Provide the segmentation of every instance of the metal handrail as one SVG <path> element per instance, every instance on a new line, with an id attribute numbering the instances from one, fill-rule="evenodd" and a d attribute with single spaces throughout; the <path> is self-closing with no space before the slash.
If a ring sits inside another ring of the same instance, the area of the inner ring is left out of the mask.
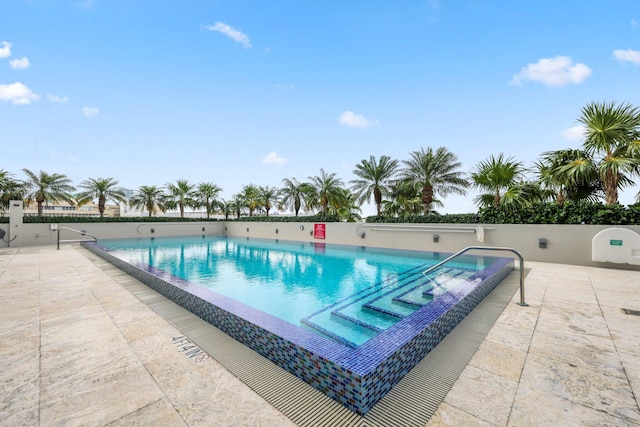
<path id="1" fill-rule="evenodd" d="M 97 242 L 97 237 L 91 234 L 78 230 L 67 227 L 58 227 L 57 230 L 57 248 L 59 251 L 60 247 L 60 242 L 88 242 L 92 241 Z M 82 235 L 84 235 L 92 237 L 92 240 L 85 239 L 71 240 L 60 240 L 60 232 L 63 228 L 64 229 L 79 233 Z"/>
<path id="2" fill-rule="evenodd" d="M 506 247 L 471 246 L 470 246 L 463 249 L 423 271 L 422 275 L 425 275 L 451 260 L 464 253 L 471 250 L 484 250 L 505 251 L 509 251 L 516 254 L 518 256 L 520 263 L 520 300 L 517 304 L 521 306 L 529 306 L 525 302 L 524 275 L 524 260 L 522 255 L 516 250 L 512 248 Z"/>

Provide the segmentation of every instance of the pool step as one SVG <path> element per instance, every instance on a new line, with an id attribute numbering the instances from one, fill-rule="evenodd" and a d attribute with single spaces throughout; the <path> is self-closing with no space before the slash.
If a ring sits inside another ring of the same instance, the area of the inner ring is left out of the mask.
<path id="1" fill-rule="evenodd" d="M 363 343 L 354 342 L 349 331 L 349 327 L 367 331 L 365 341 L 376 334 L 387 329 L 405 317 L 413 313 L 430 302 L 435 298 L 471 278 L 475 273 L 466 269 L 444 267 L 425 275 L 421 273 L 426 268 L 420 268 L 405 272 L 380 283 L 368 290 L 351 296 L 312 315 L 302 321 L 306 326 L 320 331 L 344 343 L 351 346 L 357 346 Z"/>

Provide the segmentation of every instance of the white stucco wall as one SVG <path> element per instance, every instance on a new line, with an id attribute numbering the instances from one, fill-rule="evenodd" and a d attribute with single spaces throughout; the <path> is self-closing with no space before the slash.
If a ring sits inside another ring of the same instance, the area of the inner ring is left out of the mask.
<path id="1" fill-rule="evenodd" d="M 604 229 L 621 226 L 593 225 L 498 225 L 492 224 L 480 225 L 484 229 L 478 234 L 477 224 L 377 224 L 355 223 L 325 223 L 325 240 L 314 237 L 314 224 L 305 222 L 201 222 L 113 223 L 58 223 L 62 227 L 68 227 L 94 235 L 100 240 L 110 238 L 215 235 L 275 239 L 375 247 L 421 250 L 454 253 L 469 246 L 511 247 L 521 253 L 526 261 L 534 261 L 640 270 L 638 265 L 592 262 L 592 240 L 595 235 Z M 21 219 L 9 224 L 0 225 L 14 241 L 6 243 L 7 236 L 0 243 L 0 247 L 17 247 L 56 244 L 58 232 L 51 229 L 50 224 L 23 224 Z M 73 240 L 84 238 L 77 233 L 62 229 L 60 233 L 61 240 Z M 624 228 L 640 234 L 640 226 L 625 226 Z M 546 248 L 540 247 L 540 239 L 546 239 Z M 515 256 L 510 252 L 504 252 L 505 256 Z M 483 241 L 478 240 L 479 234 L 483 234 Z M 434 235 L 438 236 L 436 243 Z"/>

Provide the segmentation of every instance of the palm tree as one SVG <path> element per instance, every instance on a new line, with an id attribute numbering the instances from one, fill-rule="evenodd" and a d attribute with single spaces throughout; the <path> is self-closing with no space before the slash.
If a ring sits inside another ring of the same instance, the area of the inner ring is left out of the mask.
<path id="1" fill-rule="evenodd" d="M 6 171 L 0 168 L 0 211 L 5 211 L 9 206 L 9 202 L 12 200 L 18 200 L 23 198 L 25 190 L 22 183 L 12 178 L 13 175 Z"/>
<path id="2" fill-rule="evenodd" d="M 178 179 L 175 184 L 173 183 L 169 183 L 165 185 L 168 192 L 168 198 L 166 203 L 168 207 L 173 208 L 178 207 L 180 212 L 180 217 L 183 218 L 185 206 L 193 207 L 197 205 L 194 192 L 194 186 L 184 179 Z"/>
<path id="3" fill-rule="evenodd" d="M 380 217 L 383 197 L 391 194 L 390 186 L 399 166 L 398 160 L 392 160 L 389 156 L 383 155 L 378 162 L 374 156 L 370 156 L 369 160 L 364 159 L 358 164 L 353 172 L 360 179 L 350 181 L 360 204 L 370 200 L 372 194 L 376 207 L 377 215 Z"/>
<path id="4" fill-rule="evenodd" d="M 249 208 L 249 216 L 252 217 L 255 210 L 262 206 L 262 200 L 261 202 L 259 187 L 253 184 L 249 184 L 244 186 L 241 192 L 238 196 L 242 201 L 242 206 Z"/>
<path id="5" fill-rule="evenodd" d="M 444 147 L 439 147 L 435 151 L 430 147 L 425 150 L 421 148 L 419 151 L 415 151 L 410 154 L 410 159 L 403 161 L 405 167 L 398 172 L 400 178 L 420 186 L 421 190 L 421 200 L 423 204 L 425 216 L 430 213 L 432 204 L 436 195 L 445 196 L 449 194 L 458 194 L 462 195 L 466 194 L 466 188 L 469 187 L 469 182 L 463 178 L 464 174 L 458 170 L 461 166 L 457 156 Z"/>
<path id="6" fill-rule="evenodd" d="M 280 208 L 287 207 L 294 211 L 294 213 L 297 218 L 301 209 L 305 194 L 309 192 L 311 185 L 307 183 L 299 183 L 296 178 L 284 179 L 283 180 L 284 187 L 280 189 L 279 193 L 280 201 Z"/>
<path id="7" fill-rule="evenodd" d="M 309 178 L 317 196 L 317 200 L 321 208 L 321 215 L 327 215 L 329 205 L 342 196 L 343 183 L 341 179 L 335 177 L 336 173 L 327 174 L 321 167 L 319 176 L 309 177 Z"/>
<path id="8" fill-rule="evenodd" d="M 71 180 L 62 174 L 49 174 L 41 170 L 38 175 L 28 169 L 22 169 L 27 176 L 26 187 L 26 193 L 27 205 L 34 199 L 37 204 L 38 215 L 42 217 L 43 203 L 51 201 L 52 202 L 66 201 L 71 204 L 75 203 L 72 193 L 76 189 L 71 184 Z"/>
<path id="9" fill-rule="evenodd" d="M 210 182 L 205 182 L 198 185 L 195 196 L 199 201 L 200 204 L 205 206 L 206 210 L 207 219 L 210 219 L 210 214 L 212 210 L 219 202 L 216 200 L 219 194 L 223 190 L 218 186 Z"/>
<path id="10" fill-rule="evenodd" d="M 496 157 L 492 155 L 487 159 L 480 162 L 475 166 L 475 171 L 471 173 L 471 178 L 473 182 L 473 187 L 477 188 L 486 192 L 475 197 L 474 202 L 480 206 L 489 206 L 498 207 L 518 204 L 519 197 L 518 184 L 522 181 L 524 170 L 522 163 L 517 161 L 512 157 L 505 158 L 504 154 L 501 153 Z"/>
<path id="11" fill-rule="evenodd" d="M 92 201 L 97 198 L 100 217 L 104 217 L 105 205 L 108 199 L 116 203 L 126 203 L 127 201 L 124 190 L 122 188 L 116 187 L 119 182 L 111 178 L 89 178 L 89 179 L 82 181 L 79 187 L 84 190 L 77 195 L 77 200 L 78 206 L 81 206 Z"/>
<path id="12" fill-rule="evenodd" d="M 542 153 L 542 158 L 534 163 L 534 167 L 538 180 L 545 190 L 553 193 L 557 205 L 563 205 L 566 200 L 578 201 L 585 199 L 595 201 L 602 187 L 597 171 L 587 153 L 583 150 L 570 148 Z"/>
<path id="13" fill-rule="evenodd" d="M 156 212 L 156 208 L 165 213 L 167 209 L 165 202 L 166 197 L 165 196 L 164 191 L 156 186 L 141 186 L 134 195 L 130 198 L 129 203 L 130 206 L 137 209 L 147 209 L 150 217 Z"/>
<path id="14" fill-rule="evenodd" d="M 627 103 L 623 103 L 618 105 L 614 102 L 606 102 L 598 103 L 594 102 L 583 107 L 579 121 L 585 128 L 585 139 L 583 146 L 585 150 L 593 160 L 599 176 L 602 181 L 606 204 L 611 205 L 618 203 L 619 190 L 633 183 L 629 176 L 637 175 L 640 164 L 640 109 Z"/>
<path id="15" fill-rule="evenodd" d="M 225 219 L 229 219 L 229 216 L 234 212 L 235 208 L 234 203 L 231 201 L 228 202 L 223 199 L 218 200 L 220 201 L 216 201 L 216 205 L 219 210 L 220 208 L 220 210 L 224 216 Z"/>
<path id="16" fill-rule="evenodd" d="M 349 189 L 344 188 L 340 190 L 343 193 L 340 197 L 335 199 L 334 204 L 330 209 L 330 213 L 336 215 L 340 220 L 348 222 L 354 222 L 362 220 L 360 204 L 358 196 Z"/>
<path id="17" fill-rule="evenodd" d="M 269 212 L 272 207 L 272 202 L 277 203 L 278 189 L 274 187 L 264 186 L 260 186 L 258 189 L 258 196 L 261 200 L 262 206 L 264 207 L 267 217 L 269 216 Z"/>
<path id="18" fill-rule="evenodd" d="M 242 214 L 243 208 L 247 206 L 246 205 L 243 194 L 234 194 L 232 200 L 227 204 L 229 205 L 231 210 L 236 213 L 236 218 L 240 218 Z"/>

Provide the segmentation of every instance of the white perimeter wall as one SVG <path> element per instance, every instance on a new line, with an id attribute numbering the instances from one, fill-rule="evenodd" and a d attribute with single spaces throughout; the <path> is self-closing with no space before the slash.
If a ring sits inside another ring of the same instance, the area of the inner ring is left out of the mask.
<path id="1" fill-rule="evenodd" d="M 68 227 L 94 235 L 99 239 L 177 236 L 222 235 L 350 245 L 420 250 L 453 253 L 470 246 L 510 247 L 520 252 L 526 261 L 534 261 L 640 270 L 638 265 L 591 262 L 592 239 L 601 230 L 614 227 L 630 229 L 640 234 L 640 226 L 572 225 L 483 225 L 483 241 L 478 240 L 477 224 L 377 224 L 355 223 L 325 223 L 325 239 L 314 238 L 314 224 L 301 222 L 203 222 L 125 223 L 59 223 L 59 227 Z M 51 229 L 50 224 L 23 224 L 20 220 L 7 224 L 0 224 L 6 235 L 0 242 L 0 247 L 22 247 L 42 245 L 56 245 L 57 231 Z M 79 234 L 62 229 L 60 233 L 61 240 L 72 240 L 85 238 Z M 492 252 L 487 254 L 516 257 L 510 252 Z M 546 248 L 540 248 L 540 239 L 546 239 Z M 434 235 L 438 235 L 438 241 L 434 243 Z"/>

